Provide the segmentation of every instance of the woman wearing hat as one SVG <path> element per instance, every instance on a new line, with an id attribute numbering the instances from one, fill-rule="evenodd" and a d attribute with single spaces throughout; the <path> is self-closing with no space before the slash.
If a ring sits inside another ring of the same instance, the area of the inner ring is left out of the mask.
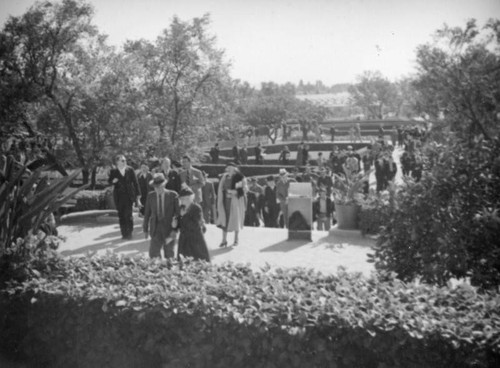
<path id="1" fill-rule="evenodd" d="M 204 233 L 206 230 L 200 205 L 194 202 L 194 192 L 189 188 L 183 188 L 180 192 L 180 213 L 179 226 L 180 232 L 178 246 L 178 256 L 191 257 L 197 260 L 203 260 L 210 262 L 209 252 L 204 237 Z"/>
<path id="2" fill-rule="evenodd" d="M 235 232 L 234 246 L 238 246 L 238 239 L 239 231 L 243 228 L 246 208 L 246 193 L 248 189 L 246 180 L 234 163 L 229 163 L 226 168 L 226 171 L 221 178 L 218 188 L 217 207 L 217 219 L 216 223 L 223 231 L 223 238 L 220 247 L 227 247 L 227 232 Z"/>

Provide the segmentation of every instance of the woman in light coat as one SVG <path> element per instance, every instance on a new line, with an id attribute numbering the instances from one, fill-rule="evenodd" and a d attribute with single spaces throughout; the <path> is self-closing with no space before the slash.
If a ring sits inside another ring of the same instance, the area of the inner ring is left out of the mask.
<path id="1" fill-rule="evenodd" d="M 248 190 L 247 182 L 245 178 L 238 169 L 234 163 L 231 163 L 226 166 L 226 171 L 221 178 L 218 188 L 217 205 L 217 226 L 221 228 L 223 232 L 223 238 L 220 247 L 227 247 L 227 232 L 235 232 L 235 234 L 233 246 L 237 246 L 239 238 L 239 231 L 243 228 L 246 209 L 246 194 Z"/>

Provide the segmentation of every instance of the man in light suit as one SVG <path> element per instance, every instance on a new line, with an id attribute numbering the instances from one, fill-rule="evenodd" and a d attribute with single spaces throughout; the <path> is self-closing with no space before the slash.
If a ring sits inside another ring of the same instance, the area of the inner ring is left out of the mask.
<path id="1" fill-rule="evenodd" d="M 162 173 L 155 173 L 151 184 L 154 188 L 154 192 L 150 192 L 147 197 L 143 225 L 143 231 L 147 240 L 150 232 L 151 238 L 149 253 L 150 258 L 161 257 L 161 249 L 163 248 L 165 258 L 173 258 L 176 235 L 177 221 L 177 217 L 180 213 L 179 208 L 178 194 L 173 191 L 165 189 L 166 179 Z"/>
<path id="2" fill-rule="evenodd" d="M 199 204 L 203 201 L 202 193 L 202 189 L 205 184 L 205 179 L 201 171 L 191 166 L 191 160 L 189 156 L 183 156 L 182 161 L 183 171 L 180 172 L 181 183 L 181 187 L 189 187 L 193 191 L 195 195 L 194 199 L 195 203 Z"/>

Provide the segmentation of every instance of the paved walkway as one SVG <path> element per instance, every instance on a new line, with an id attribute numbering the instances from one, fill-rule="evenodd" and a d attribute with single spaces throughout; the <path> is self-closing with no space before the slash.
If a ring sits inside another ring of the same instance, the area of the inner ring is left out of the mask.
<path id="1" fill-rule="evenodd" d="M 367 255 L 374 240 L 369 237 L 362 237 L 359 231 L 340 230 L 333 228 L 330 232 L 322 231 L 312 231 L 312 241 L 302 240 L 288 240 L 288 231 L 284 229 L 256 228 L 246 227 L 240 234 L 240 243 L 237 247 L 219 248 L 221 237 L 221 230 L 213 225 L 208 225 L 205 236 L 209 249 L 212 262 L 218 264 L 230 261 L 237 263 L 249 263 L 253 269 L 257 270 L 268 264 L 272 267 L 301 267 L 312 268 L 326 274 L 336 273 L 338 267 L 342 266 L 352 272 L 360 272 L 368 276 L 373 269 L 373 265 L 367 262 Z M 149 241 L 144 239 L 142 231 L 142 219 L 135 218 L 134 239 L 122 241 L 118 224 L 109 220 L 104 223 L 92 222 L 67 224 L 58 226 L 60 234 L 67 238 L 65 242 L 60 245 L 60 251 L 63 255 L 72 256 L 80 256 L 90 253 L 103 254 L 108 251 L 131 255 L 148 255 Z M 233 238 L 231 233 L 228 238 L 230 244 Z"/>

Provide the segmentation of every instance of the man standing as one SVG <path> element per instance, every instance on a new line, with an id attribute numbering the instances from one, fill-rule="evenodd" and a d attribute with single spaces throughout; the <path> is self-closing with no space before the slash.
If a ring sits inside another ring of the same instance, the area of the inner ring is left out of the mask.
<path id="1" fill-rule="evenodd" d="M 149 193 L 146 202 L 146 207 L 143 224 L 143 230 L 147 240 L 150 232 L 151 236 L 149 254 L 150 258 L 161 257 L 161 249 L 163 248 L 165 258 L 173 258 L 176 234 L 175 229 L 177 226 L 177 217 L 179 214 L 179 205 L 178 196 L 176 192 L 165 189 L 166 179 L 162 173 L 155 173 L 150 184 L 154 187 L 154 191 Z"/>
<path id="2" fill-rule="evenodd" d="M 205 184 L 202 189 L 202 200 L 203 198 L 202 204 L 203 216 L 206 224 L 213 224 L 215 220 L 216 212 L 215 206 L 216 204 L 216 197 L 213 183 L 208 180 L 208 175 L 206 172 L 202 172 L 205 179 Z"/>
<path id="3" fill-rule="evenodd" d="M 186 155 L 182 157 L 182 165 L 184 170 L 180 172 L 181 187 L 188 187 L 194 192 L 195 196 L 194 203 L 200 204 L 202 201 L 202 188 L 205 184 L 205 179 L 201 171 L 191 166 L 191 160 L 189 156 Z"/>
<path id="4" fill-rule="evenodd" d="M 163 173 L 167 181 L 165 189 L 174 191 L 179 194 L 181 187 L 181 180 L 179 175 L 172 167 L 171 161 L 167 156 L 162 160 L 159 172 Z"/>
<path id="5" fill-rule="evenodd" d="M 334 205 L 330 197 L 327 196 L 326 190 L 320 187 L 319 192 L 319 197 L 313 203 L 313 221 L 317 221 L 317 230 L 324 230 L 329 231 L 331 227 L 332 222 L 332 218 L 334 210 Z"/>
<path id="6" fill-rule="evenodd" d="M 330 176 L 328 171 L 324 168 L 320 168 L 320 175 L 317 180 L 317 186 L 320 191 L 324 189 L 327 197 L 330 197 L 332 193 L 333 185 L 332 177 Z"/>
<path id="7" fill-rule="evenodd" d="M 217 164 L 219 160 L 219 156 L 220 152 L 219 145 L 217 142 L 211 149 L 210 151 L 210 155 L 212 160 L 212 163 Z"/>
<path id="8" fill-rule="evenodd" d="M 237 165 L 241 165 L 240 150 L 238 142 L 236 142 L 234 147 L 232 148 L 233 160 Z"/>
<path id="9" fill-rule="evenodd" d="M 247 165 L 248 163 L 248 154 L 247 145 L 245 144 L 243 144 L 243 146 L 240 150 L 239 154 L 242 166 L 243 165 Z"/>
<path id="10" fill-rule="evenodd" d="M 140 198 L 140 191 L 136 175 L 132 167 L 126 165 L 126 159 L 124 155 L 118 155 L 115 159 L 116 168 L 111 169 L 108 181 L 109 184 L 114 186 L 113 196 L 119 219 L 119 223 L 122 236 L 123 239 L 131 239 L 133 230 L 133 217 L 132 208 L 134 203 L 138 206 Z"/>
<path id="11" fill-rule="evenodd" d="M 267 186 L 265 187 L 263 205 L 263 211 L 264 223 L 265 227 L 278 228 L 278 223 L 277 221 L 279 213 L 279 208 L 278 201 L 276 195 L 276 190 L 274 178 L 273 176 L 267 176 Z"/>
<path id="12" fill-rule="evenodd" d="M 261 144 L 259 141 L 257 145 L 255 148 L 255 164 L 258 165 L 263 163 L 262 160 L 262 151 Z"/>

